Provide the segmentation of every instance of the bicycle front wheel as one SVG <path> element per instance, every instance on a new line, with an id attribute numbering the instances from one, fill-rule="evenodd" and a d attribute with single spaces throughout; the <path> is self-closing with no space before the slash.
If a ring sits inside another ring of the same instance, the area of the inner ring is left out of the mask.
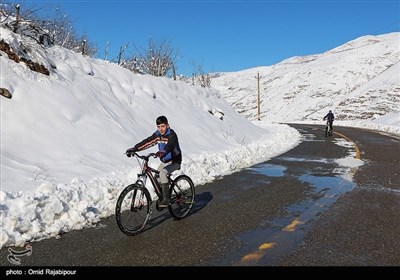
<path id="1" fill-rule="evenodd" d="M 117 201 L 116 208 L 116 219 L 118 226 L 122 232 L 126 234 L 131 236 L 136 234 L 143 230 L 146 224 L 150 217 L 151 211 L 151 201 L 149 192 L 146 188 L 136 184 L 133 184 L 126 187 L 122 192 L 119 197 Z"/>
<path id="2" fill-rule="evenodd" d="M 194 185 L 191 179 L 186 175 L 180 175 L 175 179 L 171 185 L 170 192 L 170 201 L 169 210 L 173 217 L 178 220 L 183 218 L 187 216 L 192 208 L 194 204 L 195 190 Z"/>

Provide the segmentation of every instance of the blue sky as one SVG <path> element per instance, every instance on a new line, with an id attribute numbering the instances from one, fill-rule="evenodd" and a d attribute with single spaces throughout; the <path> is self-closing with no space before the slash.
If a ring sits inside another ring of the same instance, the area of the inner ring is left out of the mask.
<path id="1" fill-rule="evenodd" d="M 104 51 L 107 41 L 111 42 L 109 58 L 117 57 L 119 48 L 130 41 L 130 55 L 135 52 L 134 45 L 145 48 L 150 37 L 157 41 L 167 40 L 180 53 L 177 72 L 190 76 L 193 71 L 192 61 L 197 65 L 202 65 L 205 72 L 232 72 L 259 66 L 268 66 L 293 56 L 300 56 L 321 53 L 361 36 L 382 34 L 400 31 L 400 1 L 267 1 L 190 1 L 186 0 L 176 1 L 117 1 L 35 1 L 37 6 L 48 5 L 60 5 L 61 9 L 72 19 L 79 34 L 86 33 L 89 39 L 96 44 L 99 50 L 98 58 L 104 58 Z"/>

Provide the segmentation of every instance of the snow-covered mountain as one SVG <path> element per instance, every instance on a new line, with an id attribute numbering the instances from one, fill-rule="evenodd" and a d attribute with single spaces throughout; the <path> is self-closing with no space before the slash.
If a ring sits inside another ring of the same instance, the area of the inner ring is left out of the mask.
<path id="1" fill-rule="evenodd" d="M 322 117 L 330 110 L 335 113 L 337 120 L 373 120 L 391 112 L 400 113 L 400 32 L 376 36 L 364 36 L 321 54 L 299 57 L 293 57 L 271 66 L 254 68 L 236 72 L 214 74 L 212 81 L 212 87 L 218 89 L 223 97 L 238 111 L 249 119 L 254 120 L 258 118 L 257 97 L 257 71 L 260 76 L 260 119 L 275 122 L 321 122 Z"/>

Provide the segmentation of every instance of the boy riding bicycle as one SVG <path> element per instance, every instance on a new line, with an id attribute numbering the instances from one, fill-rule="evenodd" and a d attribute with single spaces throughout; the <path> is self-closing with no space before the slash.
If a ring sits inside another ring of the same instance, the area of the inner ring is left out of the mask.
<path id="1" fill-rule="evenodd" d="M 160 158 L 161 162 L 158 168 L 159 174 L 159 181 L 163 195 L 163 199 L 159 207 L 168 207 L 169 203 L 169 187 L 168 174 L 171 174 L 172 172 L 181 169 L 182 155 L 177 135 L 174 130 L 169 127 L 168 121 L 165 116 L 159 116 L 156 120 L 157 130 L 150 136 L 135 145 L 134 147 L 127 149 L 126 153 L 129 158 L 134 152 L 147 149 L 157 144 L 159 151 L 155 154 Z"/>

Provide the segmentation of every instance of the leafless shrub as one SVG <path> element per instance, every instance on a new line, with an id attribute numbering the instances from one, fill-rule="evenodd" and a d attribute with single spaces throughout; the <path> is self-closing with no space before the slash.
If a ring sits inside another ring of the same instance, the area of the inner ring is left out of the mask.
<path id="1" fill-rule="evenodd" d="M 152 75 L 157 77 L 166 76 L 169 72 L 174 71 L 175 65 L 178 55 L 178 51 L 172 47 L 172 45 L 166 40 L 164 40 L 159 43 L 154 40 L 151 37 L 148 41 L 147 48 L 139 48 L 135 46 L 137 54 L 131 58 L 126 61 L 123 66 L 137 73 L 138 72 Z"/>
<path id="2" fill-rule="evenodd" d="M 12 18 L 8 25 L 13 32 L 29 37 L 35 40 L 40 44 L 45 46 L 52 45 L 58 45 L 74 51 L 80 53 L 93 57 L 97 52 L 97 48 L 94 43 L 90 42 L 86 35 L 81 36 L 77 36 L 74 27 L 73 23 L 65 13 L 58 7 L 53 11 L 46 13 L 44 8 L 35 8 L 32 6 L 9 3 L 5 1 L 0 1 L 0 13 L 2 22 Z"/>
<path id="3" fill-rule="evenodd" d="M 229 126 L 229 129 L 225 130 L 226 129 L 222 129 L 222 131 L 221 131 L 224 138 L 227 139 L 231 138 L 232 137 L 234 133 L 234 128 L 233 130 L 232 126 Z"/>
<path id="4" fill-rule="evenodd" d="M 40 167 L 36 169 L 33 173 L 33 180 L 36 181 L 40 181 L 38 180 L 45 181 L 46 181 L 48 177 L 48 169 L 44 169 Z"/>
<path id="5" fill-rule="evenodd" d="M 193 86 L 195 84 L 202 86 L 200 87 L 209 88 L 211 87 L 211 78 L 210 74 L 204 72 L 203 68 L 203 64 L 197 64 L 193 61 L 191 61 L 190 64 L 192 65 L 193 69 L 193 78 L 192 82 Z M 194 82 L 195 80 L 196 82 L 196 83 Z"/>

